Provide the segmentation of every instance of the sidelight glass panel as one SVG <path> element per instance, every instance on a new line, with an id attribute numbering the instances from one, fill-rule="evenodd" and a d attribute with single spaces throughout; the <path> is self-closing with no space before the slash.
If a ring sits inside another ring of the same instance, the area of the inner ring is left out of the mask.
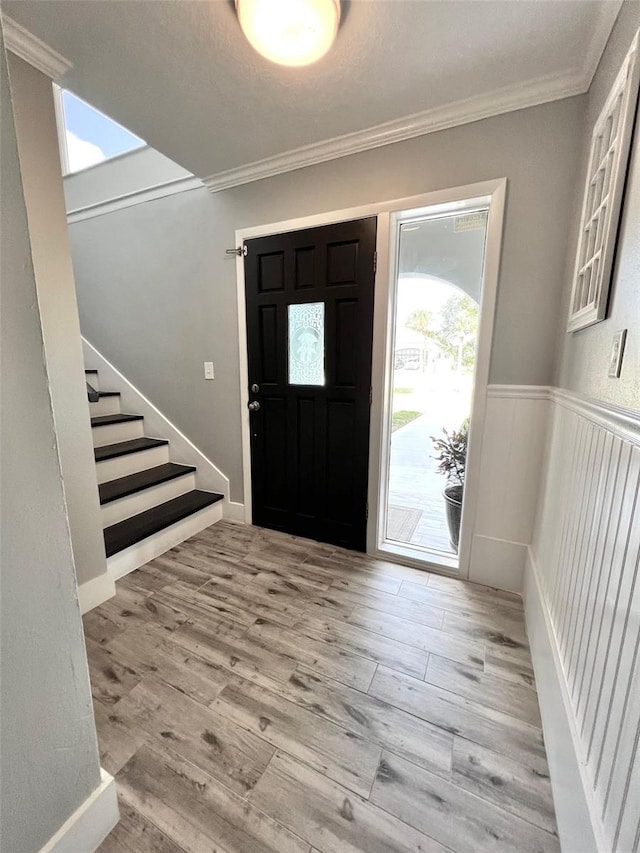
<path id="1" fill-rule="evenodd" d="M 325 321 L 324 302 L 292 304 L 288 305 L 288 361 L 289 383 L 293 385 L 306 385 L 323 386 L 325 382 L 324 358 L 325 354 Z"/>

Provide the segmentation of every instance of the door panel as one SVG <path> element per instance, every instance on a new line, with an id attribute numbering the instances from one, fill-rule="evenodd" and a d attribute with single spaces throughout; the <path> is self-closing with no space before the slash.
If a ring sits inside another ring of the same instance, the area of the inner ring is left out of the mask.
<path id="1" fill-rule="evenodd" d="M 246 241 L 245 267 L 250 403 L 255 410 L 250 412 L 254 523 L 365 551 L 374 273 L 376 218 L 370 218 Z"/>

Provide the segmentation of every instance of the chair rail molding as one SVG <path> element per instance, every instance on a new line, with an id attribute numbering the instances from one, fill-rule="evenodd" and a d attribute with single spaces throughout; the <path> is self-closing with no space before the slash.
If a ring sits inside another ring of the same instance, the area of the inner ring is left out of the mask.
<path id="1" fill-rule="evenodd" d="M 115 212 L 122 209 L 149 202 L 184 192 L 203 188 L 204 184 L 199 178 L 192 176 L 179 178 L 100 201 L 67 211 L 67 224 L 73 224 L 77 222 Z"/>

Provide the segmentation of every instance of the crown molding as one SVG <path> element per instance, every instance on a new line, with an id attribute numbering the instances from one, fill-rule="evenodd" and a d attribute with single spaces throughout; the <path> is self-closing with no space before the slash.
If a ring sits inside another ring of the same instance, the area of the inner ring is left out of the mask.
<path id="1" fill-rule="evenodd" d="M 36 68 L 47 76 L 55 80 L 61 77 L 73 67 L 72 63 L 26 29 L 5 14 L 2 14 L 2 27 L 6 49 Z"/>
<path id="2" fill-rule="evenodd" d="M 582 68 L 563 75 L 547 75 L 524 84 L 504 88 L 476 97 L 462 100 L 355 132 L 305 146 L 205 177 L 203 181 L 212 193 L 317 164 L 439 131 L 573 96 L 583 94 L 588 91 L 624 0 L 609 0 L 599 5 L 598 16 L 591 38 L 586 46 Z"/>
<path id="3" fill-rule="evenodd" d="M 355 132 L 305 146 L 251 163 L 205 177 L 203 181 L 212 193 L 291 171 L 469 123 L 572 96 L 586 92 L 585 74 L 581 71 L 576 74 L 555 75 L 539 78 L 527 84 L 512 86 L 479 96 L 458 101 Z"/>

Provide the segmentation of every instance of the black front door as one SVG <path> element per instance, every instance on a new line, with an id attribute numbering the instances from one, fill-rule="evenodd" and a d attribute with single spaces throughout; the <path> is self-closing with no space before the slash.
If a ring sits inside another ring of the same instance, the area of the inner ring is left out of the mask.
<path id="1" fill-rule="evenodd" d="M 361 551 L 366 549 L 367 499 L 376 217 L 246 241 L 245 273 L 248 349 L 253 523 Z"/>

